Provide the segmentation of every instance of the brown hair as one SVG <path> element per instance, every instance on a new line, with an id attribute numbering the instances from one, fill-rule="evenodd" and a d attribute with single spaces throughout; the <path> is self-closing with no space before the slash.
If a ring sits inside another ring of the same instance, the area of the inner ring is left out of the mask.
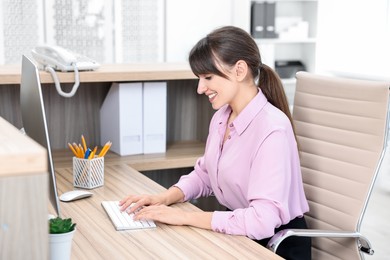
<path id="1" fill-rule="evenodd" d="M 225 74 L 218 69 L 215 63 L 219 61 L 229 66 L 234 66 L 238 60 L 242 60 L 246 62 L 254 78 L 259 76 L 258 85 L 262 92 L 270 103 L 285 113 L 294 128 L 291 114 L 281 80 L 274 70 L 261 62 L 260 52 L 256 43 L 250 35 L 245 31 L 239 28 L 232 26 L 227 26 L 215 30 L 199 41 L 192 49 L 189 56 L 189 62 L 192 70 L 195 75 L 206 74 L 213 74 L 228 78 Z"/>

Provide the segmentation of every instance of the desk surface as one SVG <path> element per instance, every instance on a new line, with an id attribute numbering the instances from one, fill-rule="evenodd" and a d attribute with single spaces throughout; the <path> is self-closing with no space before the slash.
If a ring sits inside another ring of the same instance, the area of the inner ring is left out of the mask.
<path id="1" fill-rule="evenodd" d="M 187 79 L 196 79 L 195 75 L 192 72 L 189 65 L 185 63 L 136 63 L 132 64 L 104 64 L 95 71 L 80 71 L 80 82 L 114 82 L 137 81 L 170 80 Z M 21 65 L 2 65 L 0 68 L 0 84 L 20 84 L 21 72 Z M 74 72 L 57 72 L 57 75 L 61 83 L 74 83 Z M 44 71 L 40 71 L 40 77 L 41 83 L 54 83 L 50 73 Z"/>
<path id="2" fill-rule="evenodd" d="M 77 230 L 75 234 L 72 246 L 72 259 L 152 259 L 156 258 L 167 259 L 282 259 L 246 237 L 226 235 L 210 231 L 186 226 L 173 226 L 157 223 L 157 228 L 145 230 L 116 231 L 101 205 L 102 200 L 119 200 L 127 194 L 158 193 L 165 189 L 161 186 L 130 167 L 123 164 L 105 164 L 105 186 L 90 190 L 95 194 L 89 198 L 68 203 L 61 202 L 62 217 L 71 217 L 77 225 Z M 57 177 L 58 194 L 73 189 L 72 168 L 60 168 L 56 169 Z M 201 210 L 189 203 L 173 205 L 188 211 L 196 211 Z"/>

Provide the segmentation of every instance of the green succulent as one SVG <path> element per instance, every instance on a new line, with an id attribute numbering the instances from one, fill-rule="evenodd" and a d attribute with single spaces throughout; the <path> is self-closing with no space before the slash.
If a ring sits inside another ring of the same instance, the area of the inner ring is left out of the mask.
<path id="1" fill-rule="evenodd" d="M 65 219 L 59 218 L 61 217 L 57 217 L 49 220 L 49 233 L 52 234 L 58 234 L 70 232 L 74 230 L 75 229 L 76 223 L 72 223 L 72 219 L 71 218 Z"/>

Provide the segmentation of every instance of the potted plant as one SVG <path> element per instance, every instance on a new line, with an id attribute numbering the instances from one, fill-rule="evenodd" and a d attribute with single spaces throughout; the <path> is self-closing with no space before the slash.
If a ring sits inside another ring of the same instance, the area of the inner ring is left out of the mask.
<path id="1" fill-rule="evenodd" d="M 72 218 L 64 219 L 58 217 L 49 219 L 49 232 L 50 254 L 50 260 L 70 260 L 72 240 L 75 230 L 76 224 L 72 222 Z"/>

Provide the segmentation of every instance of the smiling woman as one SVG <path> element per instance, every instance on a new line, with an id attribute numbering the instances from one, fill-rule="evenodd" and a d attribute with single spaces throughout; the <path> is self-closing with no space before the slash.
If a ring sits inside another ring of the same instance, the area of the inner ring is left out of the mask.
<path id="1" fill-rule="evenodd" d="M 281 81 L 275 72 L 262 62 L 258 48 L 252 37 L 246 32 L 238 27 L 226 26 L 213 31 L 196 43 L 190 52 L 189 59 L 192 70 L 199 78 L 197 93 L 206 96 L 216 111 L 211 120 L 204 155 L 198 159 L 192 172 L 181 177 L 179 181 L 165 192 L 155 195 L 135 195 L 131 194 L 120 201 L 122 211 L 135 202 L 129 213 L 135 212 L 135 219 L 149 219 L 173 225 L 189 225 L 231 235 L 244 235 L 265 246 L 274 232 L 284 228 L 307 228 L 303 214 L 308 211 L 308 204 L 304 193 L 297 145 L 287 101 Z M 216 197 L 219 203 L 229 209 L 228 211 L 198 212 L 184 212 L 178 208 L 169 205 L 212 195 Z M 287 259 L 311 259 L 311 243 L 309 238 L 295 237 L 285 243 L 276 253 Z"/>

